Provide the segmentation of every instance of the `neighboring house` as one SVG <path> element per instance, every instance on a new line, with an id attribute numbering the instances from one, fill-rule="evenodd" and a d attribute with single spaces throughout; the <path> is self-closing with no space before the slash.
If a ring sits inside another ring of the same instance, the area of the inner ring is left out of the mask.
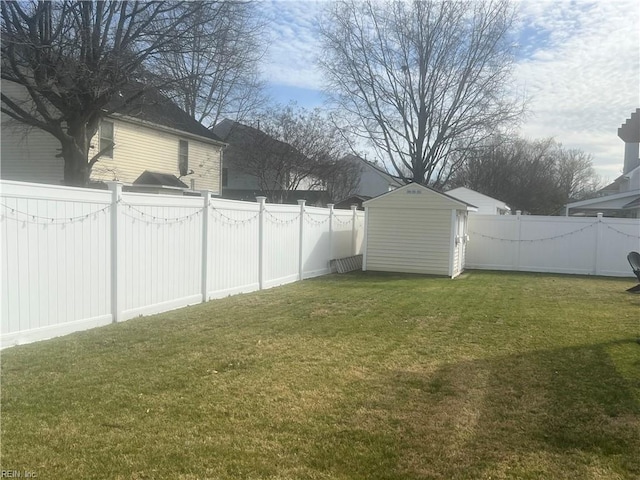
<path id="1" fill-rule="evenodd" d="M 185 190 L 209 190 L 214 194 L 220 194 L 222 181 L 221 172 L 222 150 L 226 145 L 211 132 L 172 102 L 155 91 L 149 90 L 135 102 L 122 106 L 123 113 L 109 115 L 102 123 L 92 142 L 90 156 L 106 147 L 112 145 L 94 166 L 91 175 L 92 182 L 119 180 L 132 189 L 148 191 L 181 193 Z M 2 179 L 58 184 L 62 183 L 64 162 L 56 156 L 60 150 L 59 142 L 51 135 L 43 131 L 22 125 L 2 114 L 1 175 Z M 2 92 L 14 98 L 26 98 L 21 86 L 3 80 Z"/>
<path id="2" fill-rule="evenodd" d="M 356 155 L 350 154 L 342 158 L 342 161 L 354 162 L 359 168 L 359 186 L 356 192 L 353 192 L 353 195 L 372 198 L 388 192 L 405 184 L 400 178 L 389 173 L 380 167 Z"/>
<path id="3" fill-rule="evenodd" d="M 277 202 L 279 198 L 285 198 L 286 203 L 294 203 L 299 199 L 307 199 L 307 204 L 317 205 L 326 203 L 326 194 L 316 178 L 306 176 L 295 169 L 295 156 L 300 154 L 295 151 L 291 145 L 276 139 L 256 128 L 224 118 L 213 129 L 213 133 L 227 144 L 223 161 L 222 176 L 222 196 L 229 199 L 255 201 L 256 196 L 267 196 L 267 202 Z M 292 187 L 285 191 L 285 183 L 290 183 Z M 267 185 L 261 185 L 260 177 L 265 181 Z M 287 170 L 288 162 L 294 165 Z"/>
<path id="4" fill-rule="evenodd" d="M 501 201 L 465 187 L 460 187 L 444 192 L 448 195 L 473 205 L 479 209 L 473 214 L 490 215 L 507 215 L 511 213 L 510 207 Z"/>
<path id="5" fill-rule="evenodd" d="M 625 148 L 623 174 L 612 183 L 601 190 L 597 198 L 570 203 L 566 205 L 566 215 L 594 216 L 598 213 L 603 213 L 604 216 L 615 217 L 640 218 L 640 109 L 638 107 L 618 130 L 618 137 L 625 142 Z"/>

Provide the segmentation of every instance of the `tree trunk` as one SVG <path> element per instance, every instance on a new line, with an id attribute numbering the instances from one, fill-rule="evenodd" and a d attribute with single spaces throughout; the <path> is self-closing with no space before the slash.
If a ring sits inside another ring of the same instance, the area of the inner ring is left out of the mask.
<path id="1" fill-rule="evenodd" d="M 64 160 L 64 184 L 69 186 L 84 187 L 88 186 L 90 175 L 87 153 L 83 152 L 73 141 L 63 143 L 62 148 L 62 156 Z"/>

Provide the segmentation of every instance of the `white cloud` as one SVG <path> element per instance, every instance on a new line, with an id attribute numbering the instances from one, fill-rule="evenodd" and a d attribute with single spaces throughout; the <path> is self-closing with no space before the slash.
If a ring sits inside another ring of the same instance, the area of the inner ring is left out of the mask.
<path id="1" fill-rule="evenodd" d="M 622 165 L 624 144 L 617 136 L 617 129 L 640 104 L 640 4 L 634 0 L 599 2 L 537 2 L 530 0 L 521 2 L 524 28 L 547 32 L 548 38 L 541 48 L 533 49 L 529 57 L 520 61 L 515 71 L 517 81 L 531 98 L 530 115 L 522 130 L 525 135 L 533 137 L 554 137 L 568 147 L 579 148 L 593 155 L 595 165 L 601 175 L 612 178 L 618 174 Z"/>
<path id="2" fill-rule="evenodd" d="M 273 0 L 261 4 L 261 8 L 270 27 L 270 36 L 267 56 L 264 63 L 264 73 L 267 81 L 275 84 L 312 89 L 322 89 L 322 78 L 320 72 L 315 66 L 315 61 L 320 51 L 319 36 L 317 32 L 317 18 L 324 2 L 314 1 L 291 1 Z"/>
<path id="3" fill-rule="evenodd" d="M 530 96 L 529 113 L 522 127 L 522 134 L 534 138 L 553 137 L 567 147 L 581 149 L 593 155 L 594 163 L 600 174 L 611 179 L 617 176 L 622 166 L 624 146 L 617 136 L 617 129 L 640 104 L 640 4 L 637 0 L 557 1 L 520 0 L 518 4 L 521 15 L 521 52 L 514 73 L 516 86 Z M 317 27 L 318 16 L 325 2 L 271 0 L 260 5 L 270 29 L 269 48 L 264 64 L 265 79 L 272 84 L 318 90 L 322 89 L 322 75 L 314 65 L 320 49 Z"/>

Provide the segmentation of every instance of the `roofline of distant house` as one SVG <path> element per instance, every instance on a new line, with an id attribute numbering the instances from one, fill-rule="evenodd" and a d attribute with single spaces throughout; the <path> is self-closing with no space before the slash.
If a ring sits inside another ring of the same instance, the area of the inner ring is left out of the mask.
<path id="1" fill-rule="evenodd" d="M 399 181 L 401 183 L 403 183 L 403 179 L 400 177 L 392 174 L 373 163 L 355 154 L 350 154 L 352 155 L 366 164 L 378 172 L 383 174 L 391 178 L 391 179 Z"/>
<path id="2" fill-rule="evenodd" d="M 608 195 L 566 204 L 565 207 L 568 208 L 578 208 L 585 207 L 589 205 L 596 204 L 613 200 L 623 199 L 623 198 L 627 197 L 640 195 L 640 189 L 635 189 L 629 191 L 623 192 L 616 194 Z"/>
<path id="3" fill-rule="evenodd" d="M 450 193 L 456 190 L 461 189 L 465 189 L 483 197 L 494 202 L 499 202 L 498 208 L 505 210 L 511 211 L 511 208 L 503 201 L 476 191 L 467 187 L 457 187 L 446 191 L 448 192 L 442 192 L 451 196 L 456 196 Z"/>
<path id="4" fill-rule="evenodd" d="M 184 137 L 193 139 L 214 145 L 219 146 L 224 149 L 228 146 L 228 143 L 208 137 L 203 136 L 175 128 L 163 125 L 153 122 L 118 113 L 112 113 L 106 116 L 110 118 L 141 125 L 158 130 Z"/>

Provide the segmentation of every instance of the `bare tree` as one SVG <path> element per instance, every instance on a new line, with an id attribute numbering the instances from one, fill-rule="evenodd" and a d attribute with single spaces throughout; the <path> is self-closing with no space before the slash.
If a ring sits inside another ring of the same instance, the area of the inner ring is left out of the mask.
<path id="1" fill-rule="evenodd" d="M 2 41 L 2 79 L 21 85 L 26 93 L 26 100 L 1 93 L 2 111 L 14 120 L 50 133 L 60 142 L 64 166 L 64 182 L 71 185 L 84 185 L 88 182 L 92 166 L 99 160 L 102 151 L 89 158 L 90 141 L 98 130 L 101 119 L 115 110 L 113 98 L 120 109 L 141 96 L 144 90 L 143 84 L 134 82 L 143 74 L 145 64 L 162 52 L 179 44 L 192 24 L 186 19 L 198 17 L 203 5 L 199 2 L 174 2 L 78 1 L 66 0 L 57 2 L 39 1 L 3 1 L 0 6 Z"/>
<path id="2" fill-rule="evenodd" d="M 327 200 L 334 201 L 357 180 L 357 173 L 350 163 L 340 160 L 348 150 L 344 137 L 324 116 L 318 109 L 309 111 L 292 104 L 287 106 L 275 106 L 260 118 L 256 128 L 227 120 L 222 121 L 214 128 L 214 132 L 230 145 L 225 152 L 225 162 L 241 172 L 256 178 L 260 190 L 274 203 L 286 203 L 292 190 L 325 190 L 332 196 Z"/>
<path id="3" fill-rule="evenodd" d="M 583 198 L 596 190 L 601 183 L 595 174 L 590 157 L 582 151 L 565 149 L 551 138 L 532 141 L 519 138 L 496 137 L 481 147 L 476 148 L 464 166 L 458 170 L 450 183 L 450 186 L 464 186 L 506 202 L 514 209 L 534 214 L 551 215 L 560 213 L 563 206 L 571 200 Z"/>
<path id="4" fill-rule="evenodd" d="M 558 145 L 558 149 L 556 165 L 556 171 L 558 186 L 562 190 L 567 201 L 577 201 L 595 197 L 597 195 L 597 191 L 604 187 L 604 183 L 600 177 L 593 168 L 592 157 L 588 154 L 578 149 L 571 149 L 567 150 L 563 149 L 561 145 Z"/>
<path id="5" fill-rule="evenodd" d="M 259 76 L 258 64 L 266 50 L 263 41 L 264 23 L 259 20 L 255 2 L 246 0 L 204 2 L 197 18 L 189 17 L 185 20 L 191 24 L 184 38 L 180 38 L 177 47 L 162 52 L 158 64 L 160 75 L 164 78 L 173 78 L 179 80 L 166 85 L 165 89 L 177 104 L 198 121 L 211 128 L 224 118 L 242 122 L 249 115 L 265 104 L 264 85 Z"/>
<path id="6" fill-rule="evenodd" d="M 353 119 L 354 133 L 371 142 L 383 157 L 389 160 L 401 178 L 440 187 L 464 162 L 466 153 L 490 134 L 504 126 L 517 122 L 523 108 L 507 94 L 513 58 L 509 34 L 514 21 L 513 10 L 507 0 L 413 0 L 407 1 L 343 0 L 333 4 L 321 29 L 325 54 L 320 63 L 326 75 L 328 91 L 337 105 Z"/>
<path id="7" fill-rule="evenodd" d="M 324 166 L 322 175 L 326 185 L 328 202 L 336 203 L 349 197 L 357 193 L 360 186 L 360 178 L 362 169 L 362 165 L 358 162 L 353 160 L 352 155 L 347 155 L 330 162 Z"/>
<path id="8" fill-rule="evenodd" d="M 306 189 L 327 190 L 330 202 L 339 200 L 341 195 L 352 188 L 357 179 L 357 173 L 350 163 L 341 161 L 348 149 L 345 135 L 317 108 L 310 111 L 292 104 L 274 109 L 261 122 L 264 132 L 276 139 L 292 147 L 292 155 L 290 159 L 285 159 L 286 173 L 282 187 L 288 191 L 298 189 L 303 185 Z"/>

